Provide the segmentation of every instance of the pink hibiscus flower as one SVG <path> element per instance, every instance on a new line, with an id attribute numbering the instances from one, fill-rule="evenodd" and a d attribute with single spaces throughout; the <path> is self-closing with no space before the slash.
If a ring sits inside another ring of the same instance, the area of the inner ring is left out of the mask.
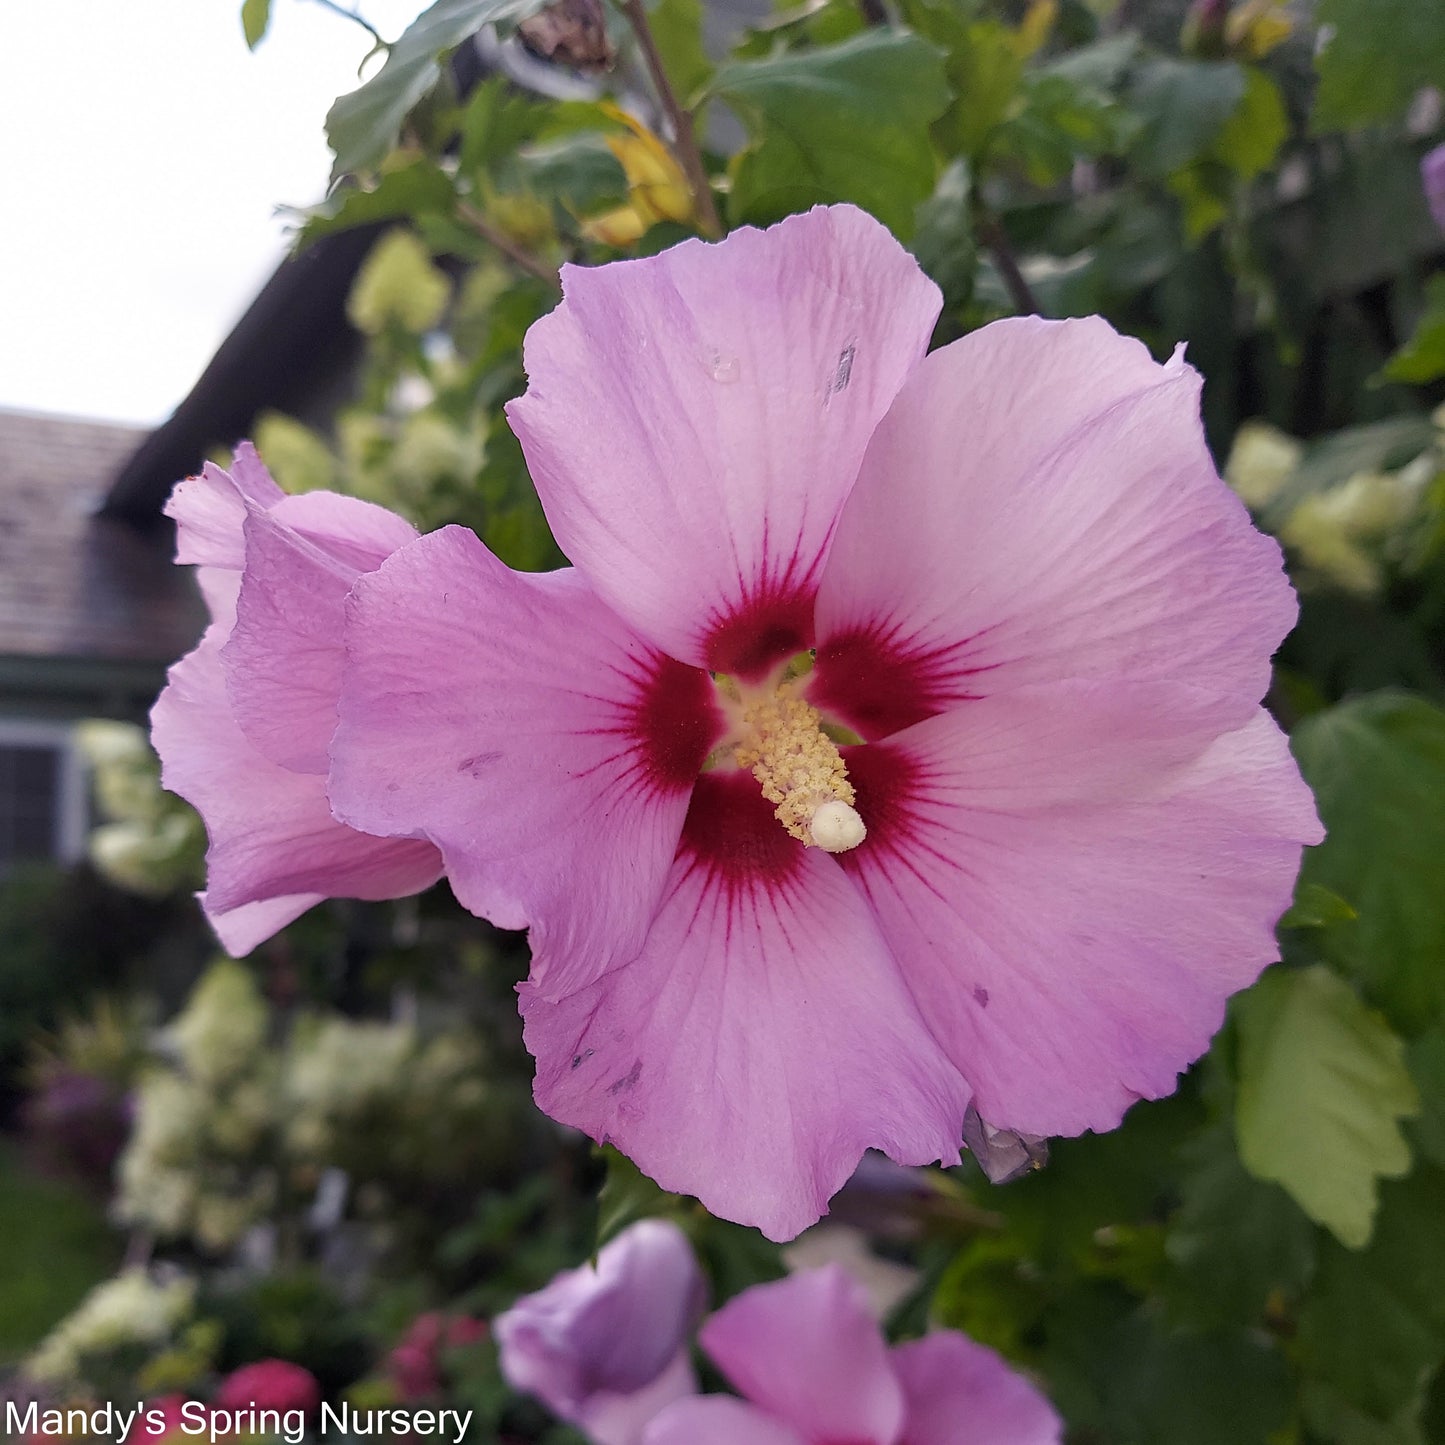
<path id="1" fill-rule="evenodd" d="M 643 1445 L 823 1445 L 847 1440 L 852 1445 L 1059 1445 L 1063 1426 L 1048 1401 L 998 1355 L 958 1333 L 942 1331 L 890 1350 L 868 1312 L 866 1292 L 837 1265 L 745 1290 L 710 1318 L 699 1333 L 703 1348 L 745 1399 L 717 1395 L 697 1396 L 674 1403 L 654 1417 L 643 1436 Z"/>
<path id="2" fill-rule="evenodd" d="M 563 1272 L 542 1290 L 523 1298 L 494 1322 L 502 1374 L 513 1388 L 536 1396 L 561 1418 L 580 1427 L 596 1445 L 639 1445 L 645 1425 L 666 1405 L 697 1390 L 690 1358 L 690 1337 L 706 1306 L 706 1286 L 686 1237 L 674 1223 L 645 1219 L 625 1230 L 600 1251 L 595 1264 Z"/>
<path id="3" fill-rule="evenodd" d="M 401 548 L 353 587 L 329 794 L 338 819 L 366 833 L 434 842 L 463 905 L 505 927 L 530 927 L 534 966 L 520 999 L 544 1111 L 622 1149 L 664 1187 L 695 1194 L 713 1211 L 786 1239 L 816 1219 L 870 1145 L 902 1163 L 954 1162 L 969 1105 L 993 1128 L 1040 1136 L 1113 1128 L 1134 1100 L 1168 1094 L 1220 1024 L 1225 999 L 1276 957 L 1272 928 L 1319 822 L 1280 732 L 1260 707 L 1274 650 L 1296 614 L 1280 555 L 1217 476 L 1201 435 L 1198 376 L 1177 356 L 1164 366 L 1099 320 L 999 322 L 925 357 L 940 294 L 885 229 L 856 209 L 836 206 L 632 262 L 565 271 L 565 301 L 528 333 L 528 392 L 508 409 L 554 532 L 574 567 L 544 576 L 510 572 L 467 531 L 449 527 Z"/>
<path id="4" fill-rule="evenodd" d="M 288 498 L 276 484 L 249 443 L 241 444 L 229 473 L 211 464 L 176 487 L 166 511 L 177 523 L 177 561 L 194 565 L 213 620 L 196 649 L 170 669 L 168 684 L 152 711 L 152 737 L 163 764 L 162 783 L 197 808 L 209 831 L 208 884 L 199 901 L 227 951 L 241 956 L 325 897 L 393 898 L 421 890 L 440 876 L 441 857 L 426 843 L 369 837 L 335 821 L 326 797 L 327 756 L 343 662 L 343 603 L 356 577 L 417 536 L 405 520 L 373 504 L 323 491 Z"/>

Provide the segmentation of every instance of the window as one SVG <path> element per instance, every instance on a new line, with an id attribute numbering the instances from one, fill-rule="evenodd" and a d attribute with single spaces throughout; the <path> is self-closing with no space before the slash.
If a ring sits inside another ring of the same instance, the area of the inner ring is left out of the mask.
<path id="1" fill-rule="evenodd" d="M 84 851 L 86 816 L 83 765 L 71 742 L 68 724 L 0 718 L 0 873 L 17 862 L 40 859 L 74 860 Z"/>

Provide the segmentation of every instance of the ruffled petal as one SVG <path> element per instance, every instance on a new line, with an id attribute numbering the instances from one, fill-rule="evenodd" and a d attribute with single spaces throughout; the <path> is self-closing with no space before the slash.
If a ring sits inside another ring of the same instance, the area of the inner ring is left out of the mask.
<path id="1" fill-rule="evenodd" d="M 874 744 L 844 750 L 869 838 L 841 861 L 874 908 L 932 1031 L 972 1085 L 979 1114 L 992 1125 L 1038 1136 L 1114 1128 L 1131 1102 L 1172 1092 L 1179 1072 L 1203 1052 L 1222 1018 L 1225 1000 L 1278 956 L 1272 926 L 1289 902 L 1302 848 L 1322 836 L 1311 800 L 1278 729 L 1261 710 L 1247 726 L 1212 742 L 1189 762 L 1172 753 L 1169 694 L 1158 687 L 1115 694 L 1108 685 L 1071 684 L 984 699 Z"/>
<path id="2" fill-rule="evenodd" d="M 642 1445 L 810 1445 L 809 1441 L 786 1426 L 742 1401 L 724 1395 L 708 1395 L 682 1401 L 669 1407 L 653 1420 L 644 1434 Z"/>
<path id="3" fill-rule="evenodd" d="M 591 269 L 564 267 L 564 303 L 529 330 L 524 351 L 529 390 L 508 408 L 555 537 L 604 600 L 665 652 L 694 665 L 748 677 L 811 643 L 811 608 L 824 554 L 872 430 L 923 353 L 941 302 L 937 289 L 883 226 L 851 206 L 834 206 L 791 217 L 765 232 L 743 227 L 716 245 L 689 240 L 657 256 Z"/>
<path id="4" fill-rule="evenodd" d="M 894 1445 L 904 1420 L 904 1398 L 878 1325 L 869 1312 L 867 1292 L 838 1265 L 830 1265 L 749 1289 L 728 1302 L 702 1326 L 700 1343 L 731 1383 L 750 1401 L 791 1426 L 808 1441 L 847 1441 L 851 1445 Z"/>
<path id="5" fill-rule="evenodd" d="M 239 570 L 244 564 L 243 528 L 249 504 L 263 508 L 273 506 L 286 496 L 270 476 L 249 442 L 238 445 L 230 473 L 207 461 L 200 474 L 186 478 L 175 486 L 163 510 L 177 525 L 176 563 Z"/>
<path id="6" fill-rule="evenodd" d="M 906 1395 L 906 1421 L 899 1445 L 1060 1445 L 1063 1423 L 1046 1398 L 1000 1356 L 956 1332 L 941 1331 L 894 1349 L 891 1359 Z"/>
<path id="7" fill-rule="evenodd" d="M 531 926 L 535 986 L 552 997 L 579 987 L 641 948 L 673 859 L 693 780 L 722 728 L 709 677 L 658 654 L 598 600 L 577 571 L 524 575 L 507 570 L 470 532 L 454 526 L 424 537 L 357 582 L 347 616 L 349 656 L 332 753 L 331 798 L 339 817 L 372 833 L 428 837 L 442 850 L 453 889 L 464 906 L 504 927 Z"/>
<path id="8" fill-rule="evenodd" d="M 995 323 L 927 357 L 876 432 L 838 529 L 817 603 L 818 663 L 811 700 L 868 737 L 880 737 L 965 701 L 1029 684 L 1072 678 L 1126 677 L 1190 682 L 1218 731 L 1242 725 L 1269 685 L 1269 660 L 1297 612 L 1276 542 L 1254 530 L 1244 507 L 1217 476 L 1204 442 L 1198 411 L 1199 376 L 1177 357 L 1162 367 L 1098 318 L 1054 323 L 1028 318 Z"/>
<path id="9" fill-rule="evenodd" d="M 198 808 L 209 832 L 208 886 L 202 899 L 226 946 L 252 946 L 310 906 L 301 899 L 330 896 L 375 899 L 399 897 L 429 886 L 440 874 L 440 857 L 429 845 L 366 836 L 334 821 L 325 795 L 324 778 L 293 773 L 274 765 L 247 742 L 231 715 L 220 657 L 225 632 L 213 626 L 196 650 L 175 665 L 152 713 L 153 740 L 163 762 L 162 783 Z M 242 912 L 246 905 L 269 904 L 265 909 Z"/>
<path id="10" fill-rule="evenodd" d="M 927 1034 L 868 909 L 831 858 L 786 836 L 749 774 L 707 773 L 698 782 L 664 903 L 637 959 L 558 1003 L 548 1003 L 528 984 L 521 991 L 527 1045 L 537 1060 L 536 1099 L 544 1112 L 622 1150 L 663 1187 L 697 1195 L 716 1215 L 755 1225 L 773 1239 L 788 1239 L 816 1220 L 869 1146 L 907 1164 L 956 1159 L 968 1089 Z"/>

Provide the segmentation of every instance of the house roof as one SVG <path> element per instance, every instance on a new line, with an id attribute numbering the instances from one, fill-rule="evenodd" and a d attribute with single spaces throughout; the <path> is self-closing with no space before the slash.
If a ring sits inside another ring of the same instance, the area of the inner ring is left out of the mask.
<path id="1" fill-rule="evenodd" d="M 149 707 L 169 663 L 193 645 L 203 626 L 205 613 L 188 570 L 172 566 L 173 539 L 166 528 L 139 529 L 118 518 L 98 514 L 114 478 L 145 440 L 146 431 L 128 426 L 0 409 L 0 706 L 33 714 L 139 716 Z"/>

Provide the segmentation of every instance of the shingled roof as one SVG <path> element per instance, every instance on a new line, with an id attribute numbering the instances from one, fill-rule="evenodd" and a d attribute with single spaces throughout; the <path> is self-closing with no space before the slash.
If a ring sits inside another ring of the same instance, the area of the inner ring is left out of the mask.
<path id="1" fill-rule="evenodd" d="M 195 643 L 205 615 L 188 570 L 171 565 L 173 540 L 165 528 L 142 529 L 98 512 L 116 477 L 147 437 L 142 429 L 59 416 L 0 410 L 0 701 L 9 710 L 70 715 L 141 716 L 163 682 L 165 667 Z"/>

